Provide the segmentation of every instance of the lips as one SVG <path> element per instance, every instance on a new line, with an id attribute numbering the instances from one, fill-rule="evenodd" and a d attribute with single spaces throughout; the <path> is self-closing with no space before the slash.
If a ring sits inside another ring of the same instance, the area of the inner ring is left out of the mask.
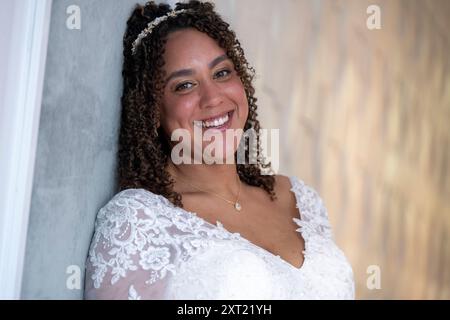
<path id="1" fill-rule="evenodd" d="M 218 115 L 200 120 L 198 120 L 194 121 L 194 125 L 198 127 L 200 127 L 206 130 L 207 129 L 221 129 L 221 128 L 229 126 L 234 113 L 234 109 L 229 111 L 225 112 Z"/>
<path id="2" fill-rule="evenodd" d="M 195 125 L 202 128 L 204 130 L 210 130 L 208 129 L 217 130 L 224 130 L 228 129 L 231 125 L 234 113 L 234 110 L 231 110 L 220 115 L 212 118 L 207 118 L 207 120 L 199 121 L 195 121 L 194 124 Z M 224 123 L 223 122 L 225 118 L 229 118 Z M 216 121 L 217 125 L 214 124 L 214 121 Z"/>
<path id="3" fill-rule="evenodd" d="M 206 118 L 199 120 L 196 121 L 212 121 L 216 119 L 220 118 L 224 116 L 228 113 L 229 113 L 229 115 L 235 110 L 230 110 L 225 112 L 224 112 L 220 114 L 209 118 Z"/>

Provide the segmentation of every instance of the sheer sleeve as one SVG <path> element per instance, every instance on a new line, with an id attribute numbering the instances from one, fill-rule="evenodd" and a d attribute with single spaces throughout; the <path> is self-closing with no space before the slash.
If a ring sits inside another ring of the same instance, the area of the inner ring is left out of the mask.
<path id="1" fill-rule="evenodd" d="M 104 207 L 98 213 L 95 228 L 88 255 L 86 266 L 85 299 L 166 299 L 168 281 L 175 272 L 175 262 L 177 258 L 176 246 L 173 246 L 174 233 L 177 229 L 168 218 L 158 212 L 158 207 L 150 206 L 136 196 L 136 189 L 128 189 L 118 194 Z"/>
<path id="2" fill-rule="evenodd" d="M 316 235 L 328 239 L 333 239 L 333 233 L 326 207 L 321 197 L 314 188 L 306 184 L 301 180 L 295 177 L 291 177 L 292 189 L 296 195 L 297 201 L 297 206 L 300 210 L 301 215 L 300 219 L 293 219 L 302 229 L 303 233 Z"/>

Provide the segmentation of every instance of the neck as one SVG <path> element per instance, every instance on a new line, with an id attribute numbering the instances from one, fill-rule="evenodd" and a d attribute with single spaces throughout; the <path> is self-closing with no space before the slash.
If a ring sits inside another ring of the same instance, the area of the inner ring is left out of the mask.
<path id="1" fill-rule="evenodd" d="M 214 192 L 219 194 L 226 195 L 236 196 L 239 187 L 237 177 L 238 174 L 236 164 L 214 164 L 210 165 L 204 164 L 184 164 L 176 165 L 169 161 L 168 170 L 177 183 L 182 183 L 190 189 L 192 188 L 184 181 L 190 182 L 189 183 L 206 191 Z M 193 191 L 197 192 L 199 191 L 194 189 Z"/>

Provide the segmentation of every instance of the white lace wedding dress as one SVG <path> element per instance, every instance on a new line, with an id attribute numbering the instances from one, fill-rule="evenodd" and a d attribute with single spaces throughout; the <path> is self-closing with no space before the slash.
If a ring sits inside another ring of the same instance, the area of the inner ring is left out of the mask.
<path id="1" fill-rule="evenodd" d="M 219 221 L 214 225 L 190 212 L 175 206 L 166 198 L 143 189 L 129 189 L 119 192 L 99 211 L 87 261 L 85 295 L 86 299 L 354 299 L 354 284 L 352 268 L 343 253 L 334 242 L 325 206 L 316 192 L 302 181 L 294 177 L 289 177 L 296 198 L 300 216 L 294 219 L 305 242 L 304 263 L 299 269 L 281 258 L 250 242 L 238 234 L 227 231 Z"/>

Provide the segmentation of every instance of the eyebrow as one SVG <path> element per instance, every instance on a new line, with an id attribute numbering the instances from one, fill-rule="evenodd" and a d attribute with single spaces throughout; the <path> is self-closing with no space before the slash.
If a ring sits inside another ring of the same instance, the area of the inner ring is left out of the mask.
<path id="1" fill-rule="evenodd" d="M 183 69 L 172 72 L 169 76 L 168 76 L 165 82 L 166 84 L 172 79 L 177 77 L 188 76 L 192 75 L 195 73 L 193 69 Z M 221 62 L 230 58 L 225 54 L 224 53 L 223 55 L 217 57 L 211 61 L 207 66 L 211 69 Z"/>

